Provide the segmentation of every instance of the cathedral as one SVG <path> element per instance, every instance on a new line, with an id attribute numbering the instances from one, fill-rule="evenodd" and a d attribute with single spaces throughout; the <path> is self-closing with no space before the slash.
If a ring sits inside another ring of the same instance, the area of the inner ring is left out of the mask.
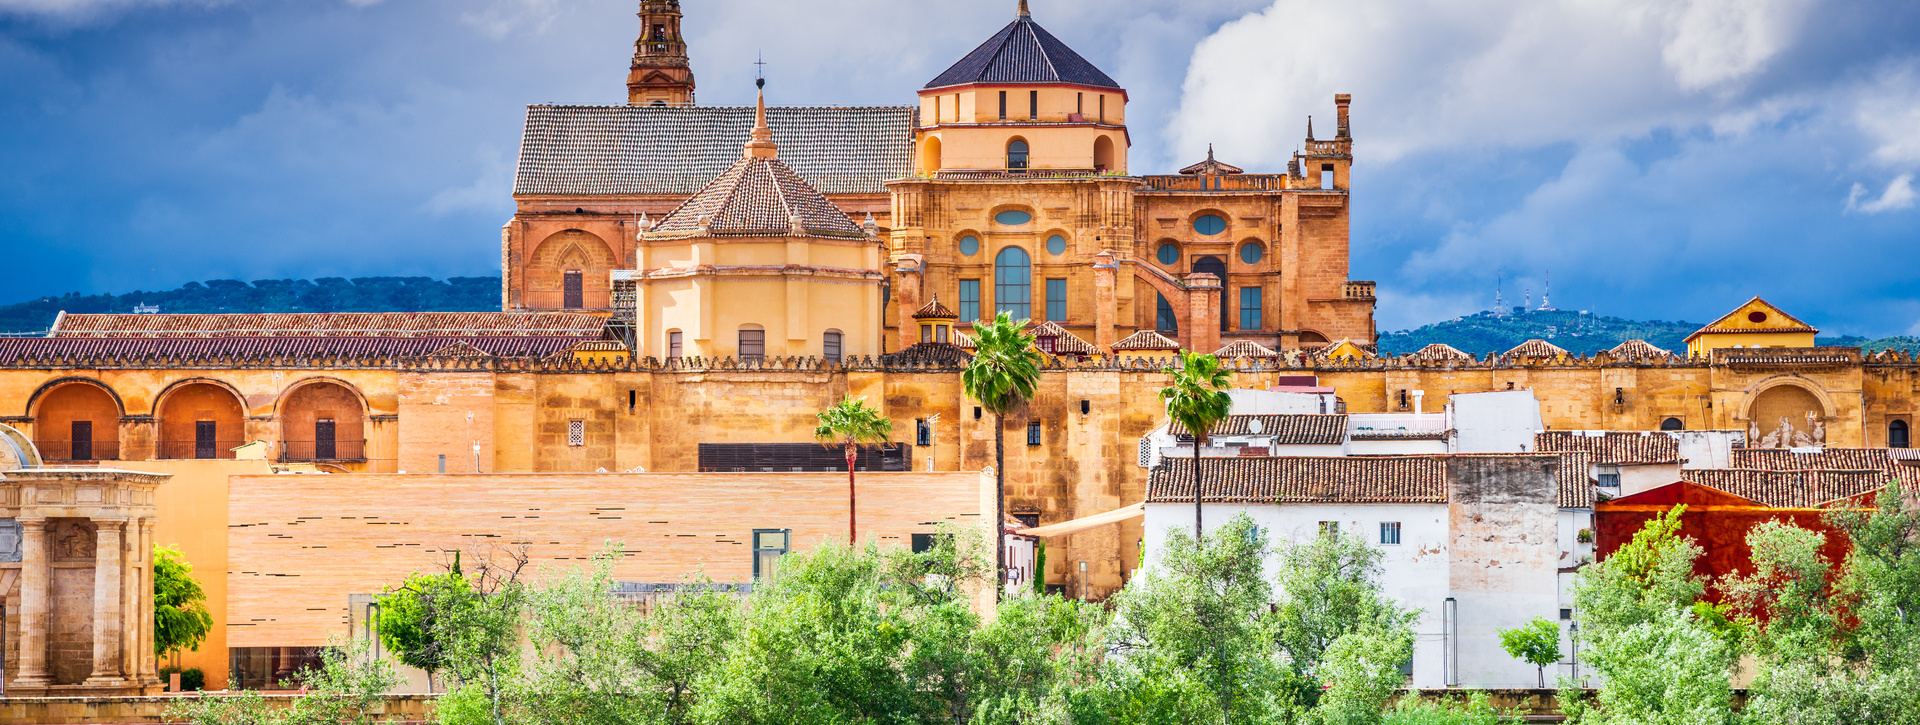
<path id="1" fill-rule="evenodd" d="M 644 1 L 625 106 L 532 106 L 528 112 L 514 190 L 517 212 L 502 232 L 503 308 L 508 311 L 579 311 L 605 315 L 626 329 L 636 354 L 655 358 L 880 355 L 920 342 L 913 314 L 937 299 L 957 314 L 956 334 L 1000 311 L 1056 327 L 1102 355 L 1160 337 L 1201 352 L 1244 341 L 1275 351 L 1373 342 L 1373 283 L 1349 280 L 1350 97 L 1336 96 L 1333 138 L 1309 137 L 1284 173 L 1248 173 L 1213 156 L 1169 175 L 1130 169 L 1126 89 L 1036 22 L 1023 1 L 1012 21 L 920 89 L 912 104 L 893 107 L 710 107 L 695 105 L 695 84 L 677 0 Z M 758 165 L 773 175 L 743 181 L 744 168 Z M 763 198 L 776 208 L 746 209 Z"/>

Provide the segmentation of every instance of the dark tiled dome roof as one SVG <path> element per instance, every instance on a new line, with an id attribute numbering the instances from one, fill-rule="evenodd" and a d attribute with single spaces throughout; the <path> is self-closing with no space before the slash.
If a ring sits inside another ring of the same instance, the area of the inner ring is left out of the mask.
<path id="1" fill-rule="evenodd" d="M 776 158 L 744 156 L 666 217 L 647 234 L 651 238 L 673 238 L 703 236 L 795 236 L 793 217 L 798 218 L 807 236 L 863 239 L 866 233 L 810 184 Z M 708 220 L 703 230 L 702 219 Z"/>
<path id="2" fill-rule="evenodd" d="M 927 88 L 979 83 L 1062 83 L 1120 89 L 1115 81 L 1023 14 L 965 57 L 927 84 Z"/>

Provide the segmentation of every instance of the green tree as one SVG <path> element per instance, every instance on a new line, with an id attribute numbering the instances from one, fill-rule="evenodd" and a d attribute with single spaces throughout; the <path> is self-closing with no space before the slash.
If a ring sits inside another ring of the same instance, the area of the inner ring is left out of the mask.
<path id="1" fill-rule="evenodd" d="M 284 708 L 272 707 L 258 692 L 246 691 L 233 696 L 184 698 L 176 700 L 171 715 L 196 725 L 372 725 L 379 721 L 387 694 L 399 681 L 388 660 L 372 656 L 370 644 L 363 640 L 322 649 L 322 667 L 299 674 L 303 686 L 301 692 Z"/>
<path id="2" fill-rule="evenodd" d="M 1019 409 L 1034 395 L 1040 377 L 1041 355 L 1032 346 L 1034 336 L 1025 332 L 1028 320 L 1014 320 L 1009 313 L 1002 311 L 992 321 L 975 327 L 976 353 L 962 373 L 962 385 L 966 394 L 994 416 L 996 489 L 994 519 L 991 524 L 995 554 L 996 598 L 1004 596 L 1005 548 L 999 541 L 1005 515 L 1005 479 L 1004 436 L 1006 417 Z"/>
<path id="3" fill-rule="evenodd" d="M 516 551 L 496 550 L 490 558 L 482 559 L 465 578 L 466 586 L 448 588 L 445 596 L 433 598 L 430 635 L 439 644 L 443 668 L 453 675 L 460 688 L 449 695 L 461 717 L 442 718 L 444 722 L 462 725 L 478 722 L 506 725 L 514 688 L 522 682 L 520 635 L 529 590 L 522 578 L 529 561 L 524 548 Z"/>
<path id="4" fill-rule="evenodd" d="M 1544 618 L 1536 617 L 1525 625 L 1512 629 L 1497 630 L 1504 649 L 1511 656 L 1536 666 L 1540 687 L 1545 688 L 1544 667 L 1558 662 L 1562 655 L 1560 648 L 1560 630 L 1557 624 Z"/>
<path id="5" fill-rule="evenodd" d="M 1171 384 L 1158 392 L 1172 423 L 1187 431 L 1193 438 L 1193 483 L 1196 537 L 1202 530 L 1202 491 L 1201 448 L 1208 440 L 1212 428 L 1231 412 L 1231 398 L 1224 390 L 1230 386 L 1229 376 L 1215 355 L 1181 351 L 1180 367 L 1164 369 L 1172 378 Z"/>
<path id="6" fill-rule="evenodd" d="M 857 499 L 855 484 L 855 471 L 859 445 L 863 443 L 882 443 L 889 440 L 893 422 L 877 410 L 866 406 L 864 400 L 849 396 L 836 405 L 817 414 L 818 425 L 814 432 L 816 439 L 827 445 L 839 444 L 843 449 L 847 468 L 849 491 L 849 542 L 857 541 L 856 515 Z"/>
<path id="7" fill-rule="evenodd" d="M 1420 611 L 1403 609 L 1386 596 L 1379 585 L 1383 553 L 1358 536 L 1334 529 L 1316 536 L 1304 544 L 1281 546 L 1276 576 L 1280 593 L 1275 605 L 1275 644 L 1299 682 L 1316 678 L 1328 651 L 1343 637 L 1356 634 L 1409 631 Z M 1396 666 L 1411 656 L 1410 649 L 1406 656 L 1393 661 Z M 1313 691 L 1306 693 L 1310 705 Z"/>
<path id="8" fill-rule="evenodd" d="M 156 546 L 153 551 L 153 566 L 155 625 L 154 643 L 156 655 L 164 658 L 182 649 L 196 650 L 211 630 L 213 621 L 206 603 L 207 597 L 201 585 L 192 575 L 193 568 L 180 551 L 171 547 Z"/>
<path id="9" fill-rule="evenodd" d="M 435 574 L 412 573 L 399 587 L 384 590 L 376 599 L 377 609 L 376 629 L 384 647 L 406 665 L 425 671 L 428 675 L 429 689 L 433 690 L 433 678 L 445 665 L 445 643 L 441 638 L 440 620 L 449 616 L 456 604 L 470 595 L 470 585 L 461 570 L 459 555 L 457 551 L 449 571 Z"/>

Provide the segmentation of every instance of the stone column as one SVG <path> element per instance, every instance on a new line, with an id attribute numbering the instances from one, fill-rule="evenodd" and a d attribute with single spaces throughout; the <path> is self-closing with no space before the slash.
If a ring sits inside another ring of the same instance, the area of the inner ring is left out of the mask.
<path id="1" fill-rule="evenodd" d="M 1187 275 L 1185 279 L 1188 292 L 1188 306 L 1189 316 L 1185 327 L 1188 349 L 1198 354 L 1210 354 L 1219 348 L 1219 295 L 1221 291 L 1221 281 L 1211 273 L 1200 272 Z"/>
<path id="2" fill-rule="evenodd" d="M 1093 344 L 1103 354 L 1113 354 L 1111 347 L 1115 340 L 1115 325 L 1117 313 L 1116 287 L 1117 264 L 1110 250 L 1104 250 L 1095 256 L 1094 271 L 1095 297 L 1095 330 Z"/>
<path id="3" fill-rule="evenodd" d="M 135 662 L 139 662 L 138 675 L 140 683 L 148 685 L 159 685 L 157 674 L 157 655 L 154 649 L 155 639 L 155 604 L 153 596 L 155 577 L 155 562 L 152 554 L 156 538 L 156 518 L 144 518 L 139 521 L 140 539 L 138 555 L 143 563 L 141 580 L 134 600 L 138 604 L 131 609 L 140 617 L 139 636 L 135 645 Z"/>
<path id="4" fill-rule="evenodd" d="M 49 524 L 46 518 L 19 518 L 22 528 L 22 563 L 17 670 L 13 685 L 17 687 L 44 687 L 51 683 L 47 670 L 47 632 L 49 628 L 49 604 L 51 581 L 50 556 L 47 539 Z"/>
<path id="5" fill-rule="evenodd" d="M 121 598 L 123 582 L 122 550 L 126 521 L 96 519 L 96 545 L 93 632 L 93 672 L 85 684 L 112 686 L 123 684 L 121 640 L 124 619 Z"/>

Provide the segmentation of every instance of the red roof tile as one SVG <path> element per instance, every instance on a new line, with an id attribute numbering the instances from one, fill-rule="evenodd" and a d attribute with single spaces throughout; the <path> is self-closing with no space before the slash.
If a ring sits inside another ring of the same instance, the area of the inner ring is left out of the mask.
<path id="1" fill-rule="evenodd" d="M 1884 487 L 1892 479 L 1886 472 L 1871 470 L 1804 470 L 1696 469 L 1682 472 L 1684 480 L 1746 498 L 1775 508 L 1814 508 L 1829 502 L 1862 494 Z"/>
<path id="2" fill-rule="evenodd" d="M 1164 336 L 1153 330 L 1142 330 L 1110 345 L 1114 351 L 1127 350 L 1179 350 L 1180 346 L 1178 342 Z"/>
<path id="3" fill-rule="evenodd" d="M 111 337 L 311 337 L 356 336 L 379 337 L 536 336 L 600 337 L 607 321 L 595 315 L 572 313 L 284 313 L 258 314 L 63 314 L 48 335 L 54 338 Z"/>
<path id="4" fill-rule="evenodd" d="M 1631 432 L 1609 431 L 1600 436 L 1589 436 L 1580 431 L 1545 431 L 1535 435 L 1535 451 L 1542 452 L 1585 451 L 1593 453 L 1593 464 L 1601 465 L 1681 464 L 1677 439 L 1663 432 Z"/>
<path id="5" fill-rule="evenodd" d="M 414 337 L 341 336 L 337 337 L 157 337 L 0 338 L 0 366 L 96 363 L 110 364 L 157 360 L 359 357 L 422 357 L 462 345 L 490 356 L 514 358 L 542 358 L 571 349 L 582 337 L 530 336 Z"/>
<path id="6" fill-rule="evenodd" d="M 1209 502 L 1283 503 L 1340 502 L 1365 503 L 1446 503 L 1448 490 L 1445 458 L 1426 456 L 1395 456 L 1387 457 L 1318 457 L 1202 458 L 1204 497 Z M 1192 502 L 1192 459 L 1169 457 L 1149 474 L 1146 500 L 1151 503 Z"/>

